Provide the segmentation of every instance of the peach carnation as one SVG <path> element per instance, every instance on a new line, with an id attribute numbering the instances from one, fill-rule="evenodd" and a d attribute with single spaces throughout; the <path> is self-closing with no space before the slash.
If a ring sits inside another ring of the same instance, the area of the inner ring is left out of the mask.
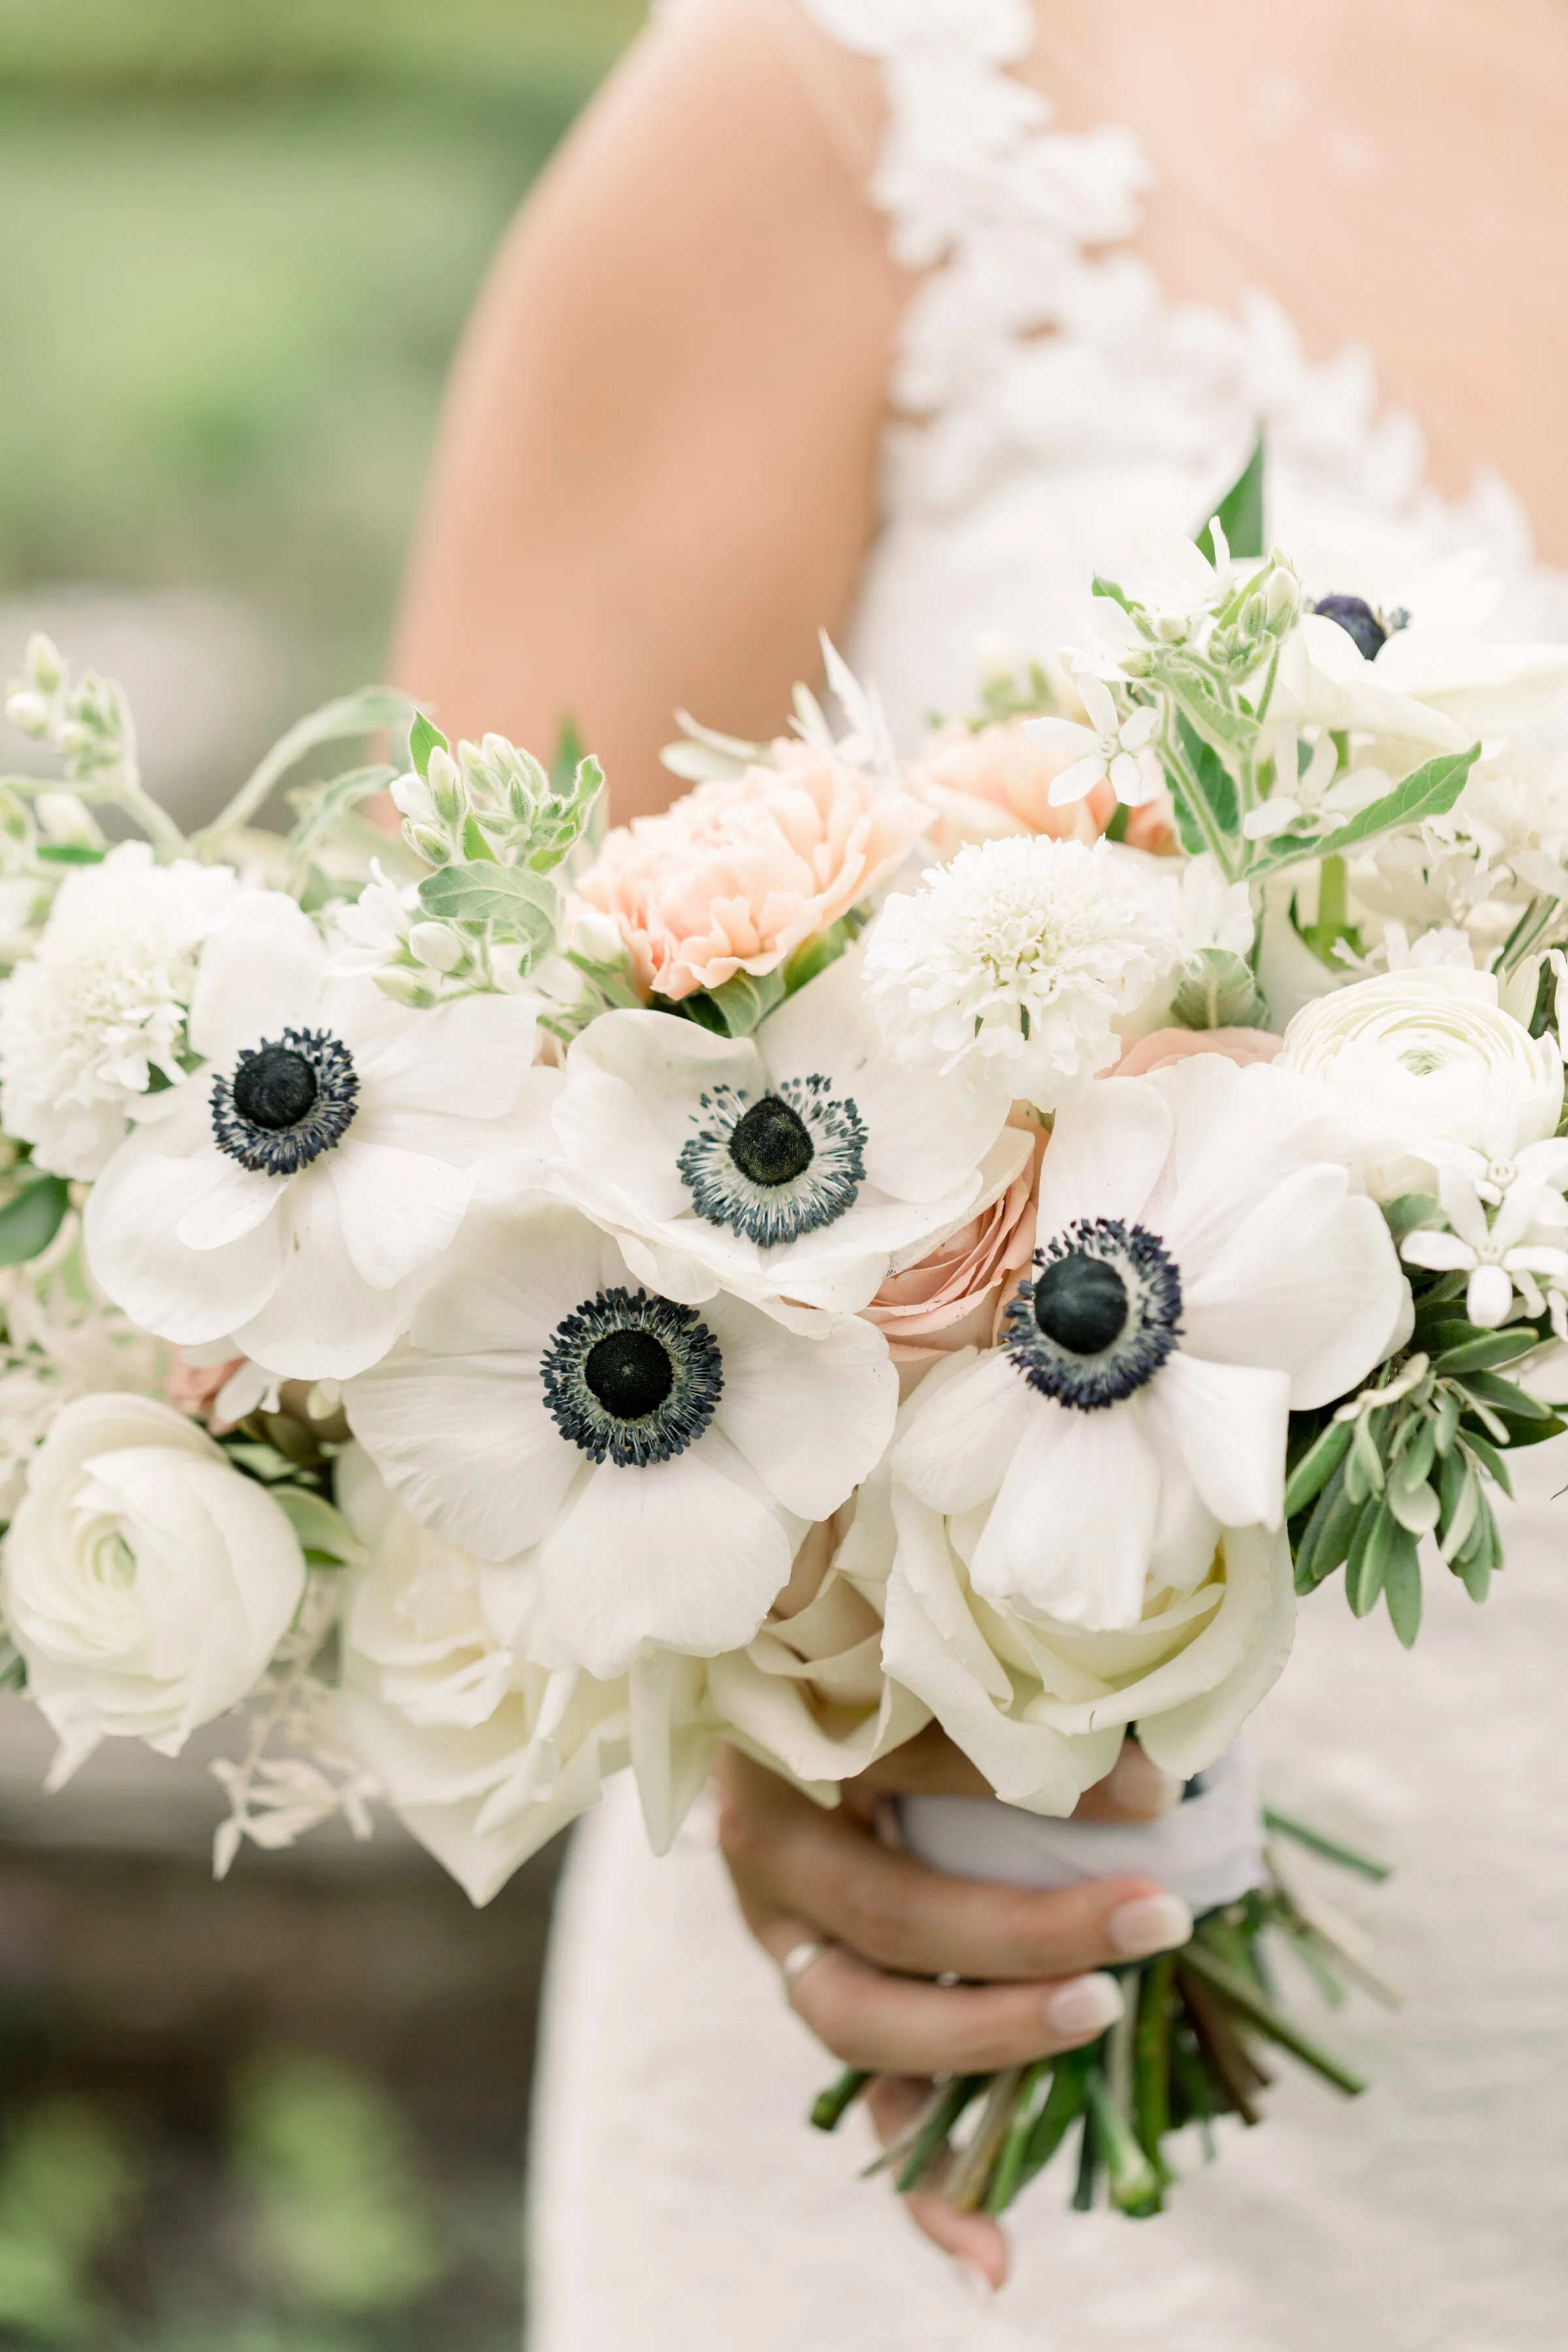
<path id="1" fill-rule="evenodd" d="M 662 813 L 610 831 L 596 861 L 577 884 L 582 901 L 619 921 L 643 988 L 671 1000 L 718 988 L 740 971 L 762 976 L 856 906 L 894 872 L 931 822 L 929 811 L 905 793 L 882 790 L 857 768 L 828 757 L 804 755 L 777 769 L 752 766 L 736 778 L 703 783 Z"/>
<path id="2" fill-rule="evenodd" d="M 1069 755 L 1052 753 L 1030 742 L 1019 719 L 973 729 L 955 724 L 938 730 L 910 773 L 910 787 L 933 808 L 938 817 L 937 848 L 944 858 L 969 843 L 1017 832 L 1091 842 L 1109 825 L 1118 805 L 1114 789 L 1106 782 L 1075 803 L 1054 807 L 1049 801 L 1050 785 L 1069 763 Z M 1174 846 L 1170 809 L 1163 794 L 1127 813 L 1126 840 L 1131 845 L 1163 855 Z"/>

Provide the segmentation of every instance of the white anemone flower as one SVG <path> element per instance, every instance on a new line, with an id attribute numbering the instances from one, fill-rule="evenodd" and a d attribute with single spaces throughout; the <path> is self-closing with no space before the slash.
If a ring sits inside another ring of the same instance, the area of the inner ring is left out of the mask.
<path id="1" fill-rule="evenodd" d="M 819 1318 L 807 1337 L 734 1296 L 716 1294 L 696 1307 L 648 1292 L 611 1237 L 566 1203 L 536 1193 L 481 1200 L 414 1313 L 407 1341 L 378 1366 L 345 1384 L 344 1403 L 356 1435 L 410 1512 L 449 1541 L 538 1583 L 542 1615 L 531 1646 L 536 1657 L 608 1678 L 626 1671 L 646 1646 L 710 1657 L 749 1643 L 784 1584 L 809 1524 L 834 1512 L 877 1465 L 894 1423 L 898 1382 L 880 1333 L 857 1318 Z"/>
<path id="2" fill-rule="evenodd" d="M 1381 659 L 1367 659 L 1348 630 L 1325 613 L 1305 613 L 1282 647 L 1268 717 L 1276 742 L 1305 726 L 1325 734 L 1351 731 L 1435 751 L 1463 751 L 1474 740 L 1472 731 L 1439 709 L 1396 689 Z"/>
<path id="3" fill-rule="evenodd" d="M 1563 1210 L 1556 1194 L 1568 1180 L 1568 1139 L 1548 1139 L 1530 1145 L 1504 1160 L 1434 1141 L 1426 1150 L 1437 1167 L 1438 1196 L 1449 1230 L 1419 1229 L 1406 1235 L 1400 1248 L 1405 1262 L 1436 1271 L 1467 1274 L 1466 1313 L 1470 1322 L 1483 1328 L 1500 1328 L 1512 1314 L 1516 1287 L 1533 1314 L 1542 1311 L 1540 1282 L 1568 1286 L 1568 1251 L 1533 1237 L 1545 1212 Z"/>
<path id="4" fill-rule="evenodd" d="M 897 1060 L 912 1069 L 996 1087 L 1047 1111 L 1077 1096 L 1123 1051 L 1117 1026 L 1140 1007 L 1153 981 L 1179 960 L 1173 902 L 1162 892 L 1154 861 L 1103 843 L 1091 845 L 1037 837 L 1006 837 L 968 846 L 947 866 L 927 876 L 919 890 L 889 899 L 867 944 L 865 988 Z"/>
<path id="5" fill-rule="evenodd" d="M 89 1262 L 107 1296 L 146 1329 L 184 1347 L 231 1336 L 236 1350 L 273 1373 L 312 1380 L 347 1376 L 384 1355 L 403 1326 L 409 1288 L 454 1237 L 468 1202 L 479 1161 L 521 1146 L 550 1073 L 530 1081 L 535 1021 L 529 999 L 476 994 L 427 1012 L 397 1006 L 367 980 L 327 980 L 323 940 L 291 898 L 258 891 L 241 903 L 203 955 L 188 1016 L 191 1045 L 209 1065 L 188 1083 L 153 1097 L 90 1193 L 83 1223 Z"/>
<path id="6" fill-rule="evenodd" d="M 0 987 L 0 1117 L 8 1134 L 32 1143 L 37 1166 L 84 1181 L 98 1175 L 126 1132 L 128 1112 L 154 1079 L 177 1087 L 184 1076 L 185 1020 L 199 948 L 234 902 L 238 882 L 232 870 L 181 860 L 158 867 L 145 843 L 125 843 L 98 864 L 72 871 L 62 884 L 36 949 Z"/>
<path id="7" fill-rule="evenodd" d="M 905 1067 L 884 1047 L 862 983 L 863 950 L 853 950 L 788 998 L 745 1039 L 719 1038 L 693 1023 L 658 1011 L 618 1010 L 601 1016 L 573 1043 L 554 1118 L 572 1197 L 616 1235 L 637 1276 L 672 1298 L 697 1305 L 722 1287 L 762 1301 L 854 1313 L 869 1302 L 899 1254 L 916 1254 L 963 1222 L 993 1183 L 1009 1181 L 1027 1154 L 1027 1140 L 1005 1128 L 1013 1090 L 1002 1079 L 964 1089 Z"/>
<path id="8" fill-rule="evenodd" d="M 1072 762 L 1050 783 L 1050 805 L 1058 806 L 1082 800 L 1100 783 L 1109 781 L 1121 803 L 1136 807 L 1156 797 L 1164 786 L 1161 763 L 1150 745 L 1159 719 L 1153 707 L 1139 706 L 1124 717 L 1119 714 L 1108 687 L 1089 670 L 1082 670 L 1076 680 L 1089 723 L 1086 726 L 1051 716 L 1025 721 L 1023 731 L 1032 742 L 1049 751 L 1072 755 Z"/>
<path id="9" fill-rule="evenodd" d="M 1320 1092 L 1281 1070 L 1202 1055 L 1145 1079 L 1110 1079 L 1059 1116 L 1042 1169 L 1034 1275 L 1008 1312 L 1000 1344 L 917 1406 L 893 1453 L 893 1475 L 921 1500 L 967 1526 L 954 1534 L 980 1597 L 1068 1624 L 1104 1630 L 1138 1623 L 1149 1584 L 1189 1591 L 1207 1572 L 1222 1528 L 1281 1524 L 1288 1412 L 1325 1403 L 1358 1385 L 1392 1346 L 1408 1309 L 1408 1291 L 1381 1213 L 1352 1186 L 1350 1146 Z"/>

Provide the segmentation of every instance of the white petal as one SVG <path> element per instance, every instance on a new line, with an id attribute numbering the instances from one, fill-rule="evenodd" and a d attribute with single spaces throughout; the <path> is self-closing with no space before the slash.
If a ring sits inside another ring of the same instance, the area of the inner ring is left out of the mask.
<path id="1" fill-rule="evenodd" d="M 186 1164 L 204 1188 L 191 1192 L 174 1227 L 177 1239 L 185 1248 L 201 1253 L 221 1248 L 255 1231 L 279 1206 L 288 1180 L 248 1171 L 215 1145 L 192 1156 Z"/>
<path id="2" fill-rule="evenodd" d="M 1079 760 L 1056 778 L 1050 786 L 1047 797 L 1050 806 L 1061 806 L 1081 800 L 1106 777 L 1105 761 L 1097 749 L 1092 754 Z"/>
<path id="3" fill-rule="evenodd" d="M 1130 714 L 1120 727 L 1120 739 L 1125 751 L 1137 751 L 1148 744 L 1155 730 L 1158 721 L 1157 713 L 1152 706 L 1141 706 Z"/>
<path id="4" fill-rule="evenodd" d="M 1185 1779 L 1211 1765 L 1233 1745 L 1247 1718 L 1279 1677 L 1292 1648 L 1296 1610 L 1292 1560 L 1283 1530 L 1272 1535 L 1253 1528 L 1229 1531 L 1225 1538 L 1226 1590 L 1221 1610 L 1195 1640 L 1157 1669 L 1140 1690 L 1137 1719 L 1141 1743 L 1152 1760 L 1175 1777 Z"/>
<path id="5" fill-rule="evenodd" d="M 894 1475 L 921 1500 L 938 1510 L 956 1513 L 969 1508 L 998 1491 L 1016 1449 L 1030 1439 L 1036 1412 L 1043 1404 L 1003 1351 L 994 1350 L 967 1361 L 944 1378 L 927 1381 L 893 1454 Z"/>
<path id="6" fill-rule="evenodd" d="M 1016 1599 L 1030 1609 L 1074 1625 L 1100 1629 L 1133 1625 L 1142 1612 L 1145 1578 L 1155 1536 L 1160 1490 L 1159 1466 L 1136 1406 L 1129 1403 L 1085 1413 L 1039 1398 L 1027 1442 L 1016 1454 L 970 1565 L 974 1591 L 994 1601 Z"/>
<path id="7" fill-rule="evenodd" d="M 322 994 L 321 1019 L 349 1041 L 366 1095 L 401 1108 L 489 1120 L 510 1108 L 533 1059 L 536 1040 L 535 1001 L 528 995 L 476 994 L 422 1011 L 395 1005 L 369 981 L 330 982 Z"/>
<path id="8" fill-rule="evenodd" d="M 1475 1251 L 1455 1234 L 1438 1230 L 1419 1229 L 1406 1235 L 1400 1245 L 1400 1255 L 1406 1263 L 1438 1272 L 1468 1270 L 1475 1264 Z"/>
<path id="9" fill-rule="evenodd" d="M 374 1289 L 388 1290 L 430 1263 L 450 1244 L 459 1226 L 472 1190 L 472 1176 L 438 1160 L 357 1139 L 352 1131 L 340 1147 L 321 1160 L 322 1175 L 334 1189 L 347 1250 L 356 1270 Z"/>
<path id="10" fill-rule="evenodd" d="M 343 1403 L 355 1435 L 416 1518 L 485 1560 L 504 1561 L 542 1541 L 552 1529 L 574 1484 L 588 1475 L 590 1459 L 562 1435 L 543 1405 L 539 1378 L 508 1359 L 451 1360 L 427 1357 L 407 1349 L 346 1383 Z"/>
<path id="11" fill-rule="evenodd" d="M 410 1336 L 416 1348 L 438 1355 L 481 1355 L 490 1351 L 538 1353 L 561 1320 L 602 1287 L 613 1246 L 590 1222 L 566 1204 L 535 1193 L 510 1202 L 481 1202 L 471 1210 L 436 1282 L 423 1296 L 411 1321 Z"/>
<path id="12" fill-rule="evenodd" d="M 714 1655 L 748 1642 L 789 1575 L 795 1546 L 781 1517 L 729 1474 L 730 1450 L 710 1434 L 675 1459 L 637 1469 L 605 1464 L 594 1471 L 574 1508 L 543 1546 L 542 1564 L 552 1629 L 569 1654 L 603 1679 L 622 1673 L 648 1642 L 695 1655 Z"/>
<path id="13" fill-rule="evenodd" d="M 240 1050 L 279 1038 L 284 1026 L 316 1026 L 326 948 L 314 926 L 292 898 L 277 892 L 243 892 L 204 949 L 192 997 L 188 1031 L 195 1050 L 225 1069 L 231 1068 Z"/>
<path id="14" fill-rule="evenodd" d="M 1175 1117 L 1175 1140 L 1170 1174 L 1171 1197 L 1160 1227 L 1189 1281 L 1195 1280 L 1252 1207 L 1310 1163 L 1353 1164 L 1357 1155 L 1342 1119 L 1321 1087 L 1277 1066 L 1258 1063 L 1243 1069 L 1216 1054 L 1193 1055 L 1144 1082 L 1161 1088 Z"/>
<path id="15" fill-rule="evenodd" d="M 1042 1244 L 1078 1218 L 1107 1216 L 1132 1222 L 1140 1216 L 1165 1161 L 1173 1129 L 1171 1114 L 1161 1090 L 1145 1077 L 1097 1082 L 1081 1102 L 1073 1103 L 1060 1111 L 1042 1166 L 1037 1225 Z"/>
<path id="16" fill-rule="evenodd" d="M 1140 1396 L 1149 1426 L 1162 1452 L 1184 1463 L 1205 1503 L 1225 1527 L 1279 1526 L 1281 1517 L 1290 1381 L 1284 1372 L 1206 1362 L 1178 1349 Z"/>
<path id="17" fill-rule="evenodd" d="M 1089 670 L 1078 672 L 1076 682 L 1090 724 L 1099 738 L 1111 737 L 1117 731 L 1118 720 L 1114 701 L 1105 683 Z"/>
<path id="18" fill-rule="evenodd" d="M 1506 1320 L 1513 1304 L 1513 1286 L 1510 1275 L 1499 1265 L 1485 1265 L 1476 1267 L 1470 1276 L 1467 1290 L 1467 1313 L 1471 1322 L 1484 1328 L 1497 1328 Z"/>
<path id="19" fill-rule="evenodd" d="M 1043 717 L 1025 720 L 1022 732 L 1032 743 L 1049 751 L 1068 753 L 1079 757 L 1095 747 L 1099 740 L 1094 730 L 1055 717 Z"/>
<path id="20" fill-rule="evenodd" d="M 281 1223 L 274 1216 L 226 1247 L 196 1253 L 179 1241 L 177 1229 L 185 1211 L 206 1198 L 213 1181 L 209 1155 L 174 1156 L 163 1150 L 166 1122 L 127 1139 L 89 1194 L 83 1221 L 89 1260 L 104 1290 L 137 1324 L 177 1344 L 196 1344 L 224 1337 L 259 1311 L 278 1282 L 281 1257 Z"/>
<path id="21" fill-rule="evenodd" d="M 256 1315 L 232 1326 L 237 1346 L 258 1364 L 286 1378 L 310 1380 L 348 1377 L 366 1369 L 387 1352 L 401 1329 L 401 1306 L 395 1293 L 374 1290 L 358 1274 L 350 1256 L 331 1182 L 311 1171 L 291 1181 L 280 1216 L 261 1231 L 280 1234 L 281 1273 L 270 1297 Z"/>
<path id="22" fill-rule="evenodd" d="M 1396 1318 L 1405 1286 L 1384 1220 L 1373 1201 L 1349 1192 L 1346 1172 L 1336 1166 L 1304 1168 L 1251 1212 L 1194 1283 L 1184 1285 L 1182 1324 L 1185 1351 L 1203 1358 L 1284 1370 L 1291 1378 L 1291 1404 L 1300 1410 L 1325 1403 L 1361 1383 L 1378 1360 Z"/>
<path id="23" fill-rule="evenodd" d="M 890 1438 L 898 1407 L 898 1377 L 879 1332 L 852 1317 L 835 1323 L 820 1338 L 798 1337 L 755 1308 L 721 1296 L 702 1309 L 702 1318 L 721 1343 L 724 1385 L 714 1420 L 752 1466 L 768 1491 L 791 1512 L 810 1521 L 826 1519 L 875 1468 Z"/>

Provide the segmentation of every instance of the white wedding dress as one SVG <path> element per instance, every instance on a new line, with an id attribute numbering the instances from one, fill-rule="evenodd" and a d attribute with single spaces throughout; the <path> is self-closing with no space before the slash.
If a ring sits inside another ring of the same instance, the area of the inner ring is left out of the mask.
<path id="1" fill-rule="evenodd" d="M 1383 1619 L 1352 1622 L 1338 1580 L 1303 1609 L 1298 1653 L 1251 1735 L 1273 1801 L 1397 1864 L 1390 1887 L 1333 1895 L 1370 1923 L 1407 2004 L 1393 2017 L 1363 2001 L 1322 2026 L 1375 2080 L 1353 2105 L 1284 2063 L 1262 2131 L 1226 2130 L 1220 2162 L 1194 2168 L 1163 2218 L 1146 2225 L 1065 2210 L 1068 2182 L 1056 2168 L 1015 2210 L 1016 2277 L 992 2308 L 979 2308 L 880 2184 L 858 2183 L 868 2128 L 856 2115 L 831 2138 L 805 2128 L 805 2108 L 835 2068 L 784 2006 L 774 1969 L 746 1937 L 702 1822 L 661 1862 L 648 1857 L 630 1787 L 619 1784 L 578 1832 L 563 1890 L 552 1964 L 532 2186 L 534 2352 L 1096 2352 L 1136 2341 L 1191 2352 L 1557 2352 L 1568 2336 L 1568 1740 L 1563 1700 L 1568 1655 L 1568 1439 L 1521 1462 L 1505 1574 L 1481 1612 L 1442 1571 L 1428 1574 L 1428 1622 L 1407 1657 Z M 883 63 L 890 121 L 873 185 L 900 260 L 928 273 L 910 310 L 892 389 L 883 528 L 868 562 L 849 653 L 911 742 L 927 712 L 972 698 L 978 639 L 999 635 L 1027 653 L 1070 639 L 1087 583 L 1151 522 L 1190 532 L 1240 469 L 1260 420 L 1268 427 L 1270 531 L 1286 545 L 1343 548 L 1392 588 L 1436 553 L 1486 544 L 1522 633 L 1568 635 L 1568 582 L 1532 564 L 1524 519 L 1500 482 L 1484 481 L 1461 509 L 1427 491 L 1416 425 L 1380 412 L 1364 354 L 1311 368 L 1286 319 L 1260 297 L 1237 316 L 1168 302 L 1124 240 L 1150 173 L 1128 132 L 1054 133 L 1045 103 L 1007 73 L 1035 37 L 1027 0 L 802 0 L 823 31 Z"/>

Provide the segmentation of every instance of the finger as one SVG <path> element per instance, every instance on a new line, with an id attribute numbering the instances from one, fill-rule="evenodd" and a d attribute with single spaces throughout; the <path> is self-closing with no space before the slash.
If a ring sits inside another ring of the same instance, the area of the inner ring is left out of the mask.
<path id="1" fill-rule="evenodd" d="M 916 1976 L 948 1974 L 989 1979 L 1058 1979 L 1184 1943 L 1192 1929 L 1186 1906 L 1146 1877 L 1122 1876 L 1046 1893 L 935 1873 L 908 1855 L 886 1851 L 851 1820 L 823 1811 L 771 1774 L 731 1754 L 721 1777 L 721 1843 L 747 1916 L 784 1913 L 880 1967 Z"/>
<path id="2" fill-rule="evenodd" d="M 873 2074 L 925 2074 L 992 2072 L 1090 2042 L 1123 2014 L 1124 2000 L 1114 1978 L 1089 1972 L 1058 1982 L 949 1987 L 887 1974 L 848 1951 L 832 1947 L 795 1979 L 788 1998 L 804 2022 L 844 2064 Z M 775 1914 L 763 1919 L 747 1915 L 753 1933 L 779 1964 L 811 1934 L 799 1919 Z"/>
<path id="3" fill-rule="evenodd" d="M 1151 1760 L 1135 1739 L 1126 1738 L 1110 1773 L 1083 1795 L 1075 1810 L 1075 1819 L 1107 1823 L 1143 1823 L 1161 1818 L 1179 1801 L 1183 1784 Z"/>
<path id="4" fill-rule="evenodd" d="M 974 2293 L 989 2296 L 1005 2283 L 1008 2265 L 1007 2240 L 996 2221 L 982 2212 L 960 2212 L 937 2189 L 924 2188 L 906 2195 L 906 2209 L 916 2226 L 957 2264 L 960 2275 Z M 885 2147 L 907 2129 L 929 2101 L 932 2086 L 929 2079 L 883 2076 L 873 2079 L 863 2097 L 880 2143 Z"/>

